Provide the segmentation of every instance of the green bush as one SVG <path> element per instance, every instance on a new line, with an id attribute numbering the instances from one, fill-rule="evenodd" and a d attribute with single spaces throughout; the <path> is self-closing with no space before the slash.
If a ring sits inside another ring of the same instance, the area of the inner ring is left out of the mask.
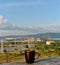
<path id="1" fill-rule="evenodd" d="M 28 45 L 26 45 L 25 48 L 28 48 Z"/>

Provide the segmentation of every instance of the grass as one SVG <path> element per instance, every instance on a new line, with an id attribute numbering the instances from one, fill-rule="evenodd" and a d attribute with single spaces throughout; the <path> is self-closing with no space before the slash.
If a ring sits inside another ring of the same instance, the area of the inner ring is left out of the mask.
<path id="1" fill-rule="evenodd" d="M 24 53 L 21 54 L 20 51 L 16 50 L 12 51 L 10 51 L 6 53 L 5 52 L 1 54 L 0 52 L 0 63 L 4 63 L 11 62 L 20 62 L 24 61 Z"/>
<path id="2" fill-rule="evenodd" d="M 13 62 L 24 62 L 25 60 L 25 56 L 24 51 L 20 50 L 16 50 L 12 51 L 8 51 L 7 53 L 3 52 L 5 53 L 0 53 L 0 63 L 4 63 Z M 43 52 L 42 50 L 36 50 L 37 53 L 35 55 L 37 59 L 40 58 L 38 59 L 42 58 L 55 57 L 56 55 L 56 53 L 52 52 L 51 54 L 47 51 Z"/>
<path id="3" fill-rule="evenodd" d="M 35 50 L 37 53 L 35 55 L 37 59 L 45 58 L 52 57 L 60 56 L 60 42 L 56 42 L 54 43 L 49 44 L 51 45 L 47 45 L 44 43 L 37 43 L 35 44 L 35 48 L 32 49 L 36 49 Z M 24 62 L 25 60 L 25 55 L 23 50 L 15 50 L 11 51 L 6 52 L 6 50 L 4 53 L 0 53 L 0 63 L 14 62 Z M 30 49 L 30 48 L 29 47 L 29 49 Z"/>

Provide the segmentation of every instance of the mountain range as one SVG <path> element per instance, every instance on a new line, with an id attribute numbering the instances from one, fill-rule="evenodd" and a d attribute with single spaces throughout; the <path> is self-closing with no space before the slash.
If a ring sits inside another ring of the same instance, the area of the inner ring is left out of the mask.
<path id="1" fill-rule="evenodd" d="M 41 34 L 36 34 L 32 35 L 34 34 L 30 35 L 14 35 L 10 36 L 12 35 L 8 36 L 0 36 L 0 38 L 28 38 L 32 37 L 36 38 L 47 39 L 56 38 L 60 38 L 60 33 L 39 33 Z"/>

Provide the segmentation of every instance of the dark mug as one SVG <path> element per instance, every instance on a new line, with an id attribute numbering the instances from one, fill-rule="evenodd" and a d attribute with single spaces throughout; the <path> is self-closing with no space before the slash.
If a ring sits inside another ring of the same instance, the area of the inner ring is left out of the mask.
<path id="1" fill-rule="evenodd" d="M 36 54 L 35 50 L 25 50 L 25 55 L 26 63 L 34 63 L 34 60 L 36 59 L 35 56 L 35 52 Z"/>

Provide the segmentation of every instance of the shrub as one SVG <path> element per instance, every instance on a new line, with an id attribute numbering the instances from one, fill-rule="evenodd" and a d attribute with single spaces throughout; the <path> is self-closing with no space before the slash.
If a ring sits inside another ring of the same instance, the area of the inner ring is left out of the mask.
<path id="1" fill-rule="evenodd" d="M 28 45 L 26 45 L 25 48 L 28 48 Z"/>

